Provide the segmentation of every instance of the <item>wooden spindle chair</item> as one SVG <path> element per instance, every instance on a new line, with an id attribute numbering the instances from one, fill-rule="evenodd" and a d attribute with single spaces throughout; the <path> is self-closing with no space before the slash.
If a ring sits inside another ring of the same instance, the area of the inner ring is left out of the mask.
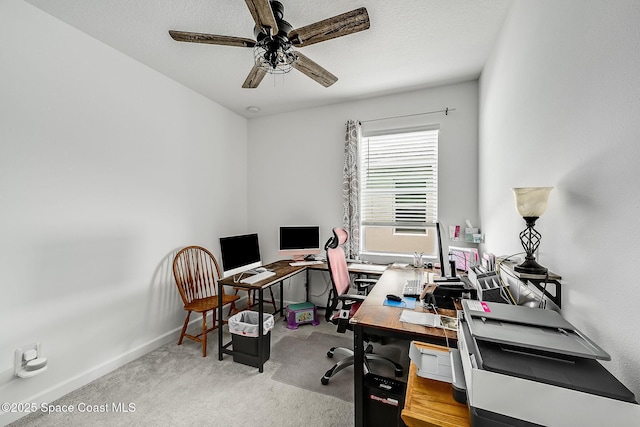
<path id="1" fill-rule="evenodd" d="M 173 264 L 173 274 L 187 314 L 178 343 L 181 346 L 184 336 L 202 344 L 203 357 L 206 357 L 207 345 L 207 333 L 218 328 L 223 319 L 216 321 L 218 305 L 217 282 L 221 277 L 220 269 L 217 261 L 211 252 L 201 246 L 189 246 L 180 250 L 175 256 Z M 202 332 L 197 335 L 186 334 L 191 312 L 202 313 Z M 236 295 L 226 295 L 223 288 L 223 305 L 231 305 L 231 311 L 236 312 L 235 302 L 240 298 Z M 206 315 L 211 310 L 213 317 L 213 324 L 211 328 L 207 328 Z"/>

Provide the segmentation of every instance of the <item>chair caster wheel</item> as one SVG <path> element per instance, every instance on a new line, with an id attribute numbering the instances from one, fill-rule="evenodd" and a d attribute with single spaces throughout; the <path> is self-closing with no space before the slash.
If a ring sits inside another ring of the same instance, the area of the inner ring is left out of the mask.
<path id="1" fill-rule="evenodd" d="M 329 381 L 329 379 L 325 377 L 324 376 L 321 380 L 322 385 L 328 385 Z"/>
<path id="2" fill-rule="evenodd" d="M 328 351 L 327 353 L 327 357 L 329 358 L 333 358 L 334 354 L 332 351 Z"/>

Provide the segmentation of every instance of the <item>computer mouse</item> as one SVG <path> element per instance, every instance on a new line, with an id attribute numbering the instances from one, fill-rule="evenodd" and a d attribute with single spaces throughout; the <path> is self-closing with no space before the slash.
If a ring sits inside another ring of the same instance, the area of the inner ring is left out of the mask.
<path id="1" fill-rule="evenodd" d="M 392 294 L 388 294 L 386 297 L 388 300 L 395 301 L 399 302 L 402 301 L 402 298 L 396 295 Z"/>
<path id="2" fill-rule="evenodd" d="M 258 267 L 254 270 L 258 273 L 266 272 L 267 271 L 266 268 L 262 267 Z"/>

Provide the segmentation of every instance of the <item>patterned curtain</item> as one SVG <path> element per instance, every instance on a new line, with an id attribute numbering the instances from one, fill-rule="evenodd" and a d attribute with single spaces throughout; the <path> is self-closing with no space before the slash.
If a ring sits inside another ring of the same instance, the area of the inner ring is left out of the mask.
<path id="1" fill-rule="evenodd" d="M 345 248 L 345 255 L 349 258 L 356 258 L 359 254 L 360 228 L 359 187 L 358 149 L 361 127 L 360 123 L 349 119 L 346 125 L 344 165 L 343 172 L 343 227 L 349 232 L 349 239 Z"/>

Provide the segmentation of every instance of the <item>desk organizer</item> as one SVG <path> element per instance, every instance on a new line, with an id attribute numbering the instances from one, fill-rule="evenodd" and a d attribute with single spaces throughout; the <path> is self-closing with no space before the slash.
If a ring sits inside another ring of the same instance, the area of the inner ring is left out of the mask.
<path id="1" fill-rule="evenodd" d="M 302 302 L 304 303 L 291 304 L 286 307 L 287 329 L 297 329 L 299 325 L 310 323 L 316 327 L 319 323 L 316 307 L 314 304 L 307 302 Z"/>
<path id="2" fill-rule="evenodd" d="M 472 275 L 470 272 L 469 276 L 470 280 L 474 279 L 476 280 L 471 282 L 473 286 L 477 289 L 477 298 L 481 301 L 498 302 L 502 303 L 507 302 L 505 295 L 507 294 L 504 286 L 499 279 L 496 272 L 489 272 L 484 274 Z"/>

